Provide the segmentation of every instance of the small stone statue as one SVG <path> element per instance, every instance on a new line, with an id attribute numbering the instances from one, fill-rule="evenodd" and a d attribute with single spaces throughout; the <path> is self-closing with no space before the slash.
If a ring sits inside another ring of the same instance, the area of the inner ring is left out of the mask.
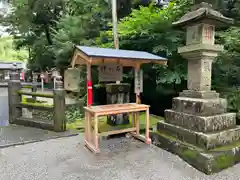
<path id="1" fill-rule="evenodd" d="M 13 70 L 16 70 L 17 68 L 17 64 L 15 63 L 12 64 Z"/>
<path id="2" fill-rule="evenodd" d="M 55 89 L 63 89 L 63 87 L 62 76 L 56 76 L 56 82 Z"/>
<path id="3" fill-rule="evenodd" d="M 17 71 L 17 65 L 18 64 L 14 63 L 12 64 L 12 68 L 10 72 L 10 80 L 20 80 L 20 75 Z"/>

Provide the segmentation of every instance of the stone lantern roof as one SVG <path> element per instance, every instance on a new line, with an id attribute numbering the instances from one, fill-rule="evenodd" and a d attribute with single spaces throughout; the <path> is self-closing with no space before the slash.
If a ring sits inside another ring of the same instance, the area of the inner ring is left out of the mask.
<path id="1" fill-rule="evenodd" d="M 202 2 L 199 4 L 194 5 L 191 9 L 192 11 L 186 14 L 177 21 L 172 24 L 174 25 L 172 26 L 181 28 L 184 27 L 189 26 L 192 24 L 200 23 L 203 22 L 207 22 L 214 25 L 224 26 L 229 24 L 233 24 L 233 19 L 225 17 L 219 12 L 213 9 L 212 5 L 204 2 Z"/>

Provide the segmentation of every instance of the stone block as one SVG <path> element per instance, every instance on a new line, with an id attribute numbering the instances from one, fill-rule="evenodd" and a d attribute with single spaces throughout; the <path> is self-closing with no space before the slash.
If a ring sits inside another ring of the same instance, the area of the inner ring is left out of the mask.
<path id="1" fill-rule="evenodd" d="M 210 116 L 197 116 L 185 113 L 173 111 L 174 110 L 166 110 L 165 113 L 165 122 L 176 125 L 180 126 L 187 129 L 199 132 L 210 132 L 233 128 L 236 126 L 236 114 L 234 113 L 225 113 L 220 115 Z"/>
<path id="2" fill-rule="evenodd" d="M 198 91 L 210 91 L 211 89 L 211 75 L 212 63 L 212 59 L 206 58 L 202 58 L 200 56 L 198 60 L 189 60 L 188 63 L 188 86 L 187 86 L 189 90 Z"/>
<path id="3" fill-rule="evenodd" d="M 182 90 L 184 91 L 180 92 L 179 96 L 182 97 L 196 98 L 205 99 L 214 99 L 219 98 L 219 93 L 218 93 L 215 91 L 198 91 L 186 90 Z"/>
<path id="4" fill-rule="evenodd" d="M 163 121 L 159 121 L 157 125 L 157 130 L 160 132 L 166 133 L 183 141 L 197 146 L 203 148 L 207 150 L 213 149 L 217 147 L 229 144 L 240 139 L 240 126 L 238 126 L 234 128 L 218 132 L 210 133 L 206 133 L 198 132 L 186 129 L 175 125 L 169 124 Z"/>
<path id="5" fill-rule="evenodd" d="M 185 143 L 174 138 L 161 133 L 155 132 L 150 132 L 150 136 L 153 144 L 177 155 L 189 164 L 191 165 L 200 171 L 205 173 L 206 174 L 213 174 L 219 172 L 240 162 L 240 142 L 236 142 L 230 145 L 221 147 L 220 149 L 216 149 L 209 151 L 204 151 L 204 150 L 192 145 Z"/>
<path id="6" fill-rule="evenodd" d="M 208 116 L 220 114 L 227 112 L 227 101 L 228 100 L 219 98 L 213 99 L 203 99 L 195 98 L 181 97 L 177 97 L 173 99 L 173 110 L 180 112 L 186 112 L 184 113 L 194 114 L 200 116 Z"/>

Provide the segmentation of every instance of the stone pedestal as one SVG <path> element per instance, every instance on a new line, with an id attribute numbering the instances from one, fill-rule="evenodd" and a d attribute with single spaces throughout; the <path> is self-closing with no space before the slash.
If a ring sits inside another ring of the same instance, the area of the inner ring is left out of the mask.
<path id="1" fill-rule="evenodd" d="M 107 104 L 116 104 L 129 103 L 130 99 L 129 100 L 130 88 L 130 84 L 126 84 L 123 83 L 119 84 L 107 84 L 106 86 L 107 100 Z M 118 115 L 111 115 L 107 117 L 107 124 L 115 126 L 113 125 L 129 124 L 129 118 L 128 114 L 120 114 Z"/>

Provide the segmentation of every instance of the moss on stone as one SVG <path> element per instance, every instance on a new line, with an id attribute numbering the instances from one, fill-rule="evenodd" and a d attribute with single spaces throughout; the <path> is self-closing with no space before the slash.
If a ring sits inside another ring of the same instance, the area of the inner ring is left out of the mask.
<path id="1" fill-rule="evenodd" d="M 215 158 L 213 164 L 213 168 L 216 169 L 220 170 L 223 169 L 227 168 L 235 164 L 235 159 L 233 155 L 229 155 L 225 154 L 226 155 L 222 155 Z"/>
<path id="2" fill-rule="evenodd" d="M 21 103 L 25 105 L 29 105 L 35 107 L 33 106 L 40 107 L 46 107 L 51 108 L 54 106 L 52 105 L 45 104 L 42 102 L 27 102 L 27 98 L 23 97 L 22 98 L 22 102 Z"/>
<path id="3" fill-rule="evenodd" d="M 203 172 L 207 174 L 211 174 L 215 173 L 232 166 L 237 163 L 240 162 L 240 153 L 238 150 L 235 154 L 232 150 L 233 148 L 240 147 L 240 141 L 237 141 L 227 146 L 225 146 L 208 151 L 205 150 L 190 144 L 183 142 L 174 137 L 168 135 L 162 132 L 154 131 L 156 132 L 151 132 L 154 138 L 154 135 L 159 135 L 159 139 L 155 139 L 161 143 L 159 143 L 159 147 L 178 155 L 180 157 L 194 167 Z"/>
<path id="4" fill-rule="evenodd" d="M 55 96 L 52 94 L 48 94 L 36 92 L 26 92 L 21 90 L 17 92 L 20 93 L 18 94 L 25 95 L 36 96 L 49 98 L 53 98 Z"/>
<path id="5" fill-rule="evenodd" d="M 240 147 L 240 140 L 238 141 L 236 141 L 228 145 L 223 146 L 215 148 L 215 149 L 210 150 L 210 152 L 225 151 L 230 150 L 237 147 Z"/>
<path id="6" fill-rule="evenodd" d="M 22 102 L 22 104 L 31 106 L 36 107 L 42 107 L 53 108 L 53 105 L 49 105 L 40 103 L 34 103 L 26 102 Z"/>
<path id="7" fill-rule="evenodd" d="M 198 158 L 199 152 L 199 151 L 192 149 L 184 149 L 181 153 L 180 155 L 184 158 L 182 159 L 189 160 L 196 160 L 197 156 Z"/>
<path id="8" fill-rule="evenodd" d="M 24 85 L 26 86 L 22 86 L 22 88 L 29 89 L 33 88 L 32 87 L 31 85 Z"/>
<path id="9" fill-rule="evenodd" d="M 204 149 L 201 148 L 193 145 L 194 144 L 190 144 L 186 142 L 184 142 L 178 139 L 177 138 L 167 134 L 163 132 L 157 131 L 153 132 L 161 136 L 174 142 L 179 142 L 182 146 L 183 147 L 188 147 L 193 149 L 199 152 L 204 152 Z"/>
<path id="10" fill-rule="evenodd" d="M 155 132 L 153 132 L 168 139 L 174 141 L 179 141 L 174 137 L 161 132 L 157 131 Z"/>

